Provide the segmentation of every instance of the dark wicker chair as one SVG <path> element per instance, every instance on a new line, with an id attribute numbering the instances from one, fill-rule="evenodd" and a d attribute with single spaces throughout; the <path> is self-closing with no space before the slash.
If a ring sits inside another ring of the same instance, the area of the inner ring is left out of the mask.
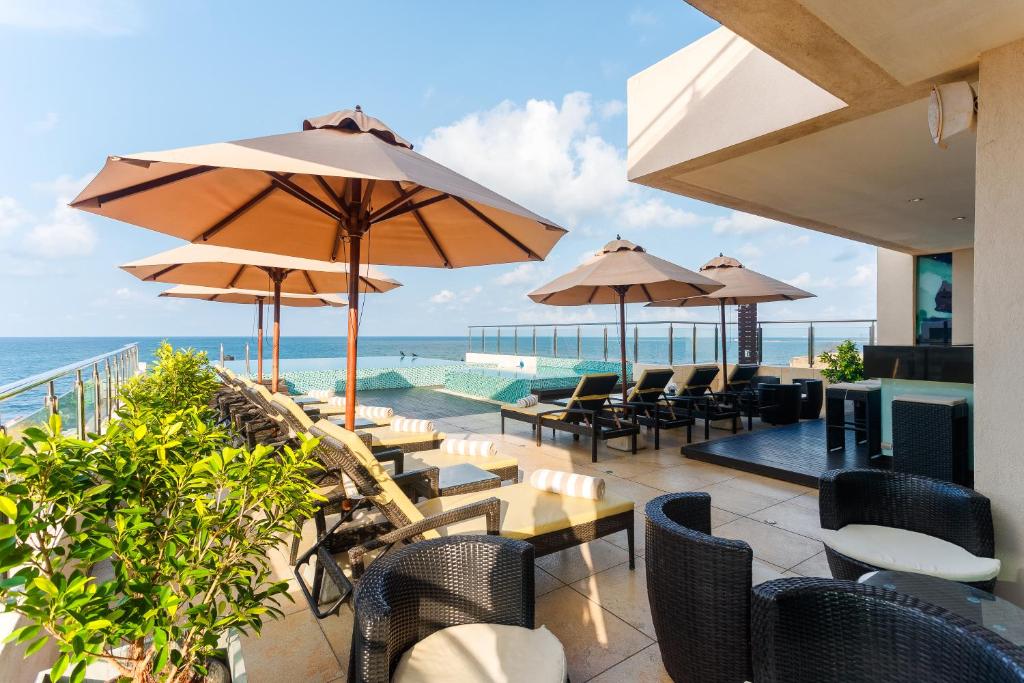
<path id="1" fill-rule="evenodd" d="M 761 384 L 754 393 L 757 397 L 758 412 L 762 423 L 777 425 L 793 424 L 799 421 L 801 404 L 801 393 L 799 385 Z"/>
<path id="2" fill-rule="evenodd" d="M 694 417 L 686 406 L 675 404 L 666 397 L 665 388 L 675 372 L 672 368 L 645 369 L 627 395 L 627 404 L 632 410 L 637 422 L 649 430 L 654 429 L 654 450 L 660 449 L 660 431 L 685 427 L 687 443 L 692 443 L 692 427 L 695 423 Z"/>
<path id="3" fill-rule="evenodd" d="M 710 535 L 710 494 L 691 492 L 662 495 L 646 505 L 646 566 L 649 600 L 664 666 L 676 682 L 731 683 L 750 680 L 750 588 L 752 580 L 752 549 L 743 541 L 717 538 Z"/>
<path id="4" fill-rule="evenodd" d="M 792 380 L 792 384 L 799 384 L 801 387 L 801 400 L 800 419 L 808 420 L 820 418 L 824 399 L 824 384 L 822 380 L 814 379 L 797 378 Z"/>
<path id="5" fill-rule="evenodd" d="M 678 386 L 675 396 L 667 398 L 671 403 L 684 407 L 693 418 L 704 419 L 704 440 L 710 439 L 710 425 L 712 421 L 732 420 L 732 433 L 736 434 L 740 413 L 739 407 L 724 394 L 715 393 L 711 387 L 719 372 L 718 365 L 703 365 L 694 367 L 690 377 L 683 383 Z"/>
<path id="6" fill-rule="evenodd" d="M 752 624 L 753 680 L 759 683 L 819 683 L 823 681 L 842 681 L 846 683 L 892 683 L 914 681 L 933 683 L 1004 682 L 1024 680 L 1024 649 L 964 618 L 910 596 L 867 585 L 826 579 L 782 579 L 761 584 L 753 589 Z"/>
<path id="7" fill-rule="evenodd" d="M 875 469 L 847 469 L 827 471 L 819 479 L 820 497 L 819 503 L 820 523 L 823 529 L 837 530 L 848 524 L 866 524 L 905 529 L 938 538 L 960 546 L 977 557 L 994 558 L 994 533 L 989 499 L 968 488 L 926 477 Z M 838 579 L 856 580 L 865 573 L 881 569 L 846 556 L 825 545 L 825 550 L 833 576 Z M 970 584 L 991 593 L 994 580 Z"/>
<path id="8" fill-rule="evenodd" d="M 462 624 L 489 623 L 534 628 L 534 550 L 529 543 L 496 537 L 480 536 L 455 536 L 422 542 L 395 551 L 377 560 L 360 581 L 354 600 L 355 614 L 348 680 L 360 683 L 388 683 L 403 652 L 438 630 Z"/>

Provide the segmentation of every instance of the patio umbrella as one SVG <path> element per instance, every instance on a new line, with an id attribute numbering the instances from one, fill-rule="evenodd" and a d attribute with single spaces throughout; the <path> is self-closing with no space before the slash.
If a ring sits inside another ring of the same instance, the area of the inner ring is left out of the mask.
<path id="1" fill-rule="evenodd" d="M 259 336 L 258 345 L 260 355 L 258 366 L 259 380 L 262 384 L 262 324 L 264 302 L 270 299 L 275 300 L 274 342 L 274 357 L 273 366 L 274 378 L 273 391 L 277 392 L 278 370 L 279 310 L 281 305 L 293 307 L 331 307 L 340 308 L 346 305 L 346 301 L 336 294 L 303 294 L 271 292 L 259 290 L 224 288 L 187 285 L 178 285 L 162 292 L 158 296 L 163 297 L 193 299 L 238 304 L 256 304 L 259 318 L 258 329 Z"/>
<path id="2" fill-rule="evenodd" d="M 709 295 L 655 302 L 647 305 L 654 307 L 681 307 L 714 306 L 720 307 L 722 359 L 722 379 L 724 388 L 727 376 L 725 305 L 729 304 L 733 305 L 762 303 L 810 298 L 816 295 L 744 267 L 738 260 L 721 254 L 700 268 L 700 272 L 726 285 Z"/>
<path id="3" fill-rule="evenodd" d="M 529 298 L 538 303 L 563 306 L 617 303 L 619 307 L 619 320 L 623 401 L 626 401 L 626 337 L 625 304 L 657 301 L 699 295 L 706 295 L 724 286 L 714 280 L 649 254 L 641 247 L 617 236 L 616 240 L 609 242 L 591 260 L 528 294 Z"/>
<path id="4" fill-rule="evenodd" d="M 279 376 L 279 327 L 280 308 L 277 304 L 280 294 L 308 294 L 317 295 L 327 292 L 349 292 L 348 265 L 210 245 L 192 244 L 173 249 L 120 266 L 123 270 L 143 280 L 228 289 L 272 289 L 269 300 L 274 303 L 274 321 L 272 355 L 272 389 L 277 392 Z M 360 267 L 358 291 L 378 293 L 396 288 L 402 285 L 367 265 Z M 261 302 L 258 308 L 258 380 L 263 381 L 263 307 Z"/>
<path id="5" fill-rule="evenodd" d="M 305 120 L 300 132 L 171 150 L 109 157 L 104 167 L 70 206 L 196 242 L 349 263 L 350 278 L 356 278 L 362 263 L 450 268 L 543 259 L 566 230 L 420 154 L 390 128 L 357 108 Z M 353 296 L 349 310 L 347 366 L 348 378 L 356 375 L 358 323 L 358 300 Z M 346 425 L 354 424 L 355 381 L 346 383 Z"/>

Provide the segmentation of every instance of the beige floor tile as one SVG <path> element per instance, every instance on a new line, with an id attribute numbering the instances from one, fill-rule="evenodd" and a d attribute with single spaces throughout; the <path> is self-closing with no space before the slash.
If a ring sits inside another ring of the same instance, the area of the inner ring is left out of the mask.
<path id="1" fill-rule="evenodd" d="M 645 546 L 645 515 L 639 510 L 635 510 L 634 515 L 634 552 L 637 559 L 641 558 L 644 554 Z M 628 539 L 625 531 L 620 531 L 616 533 L 602 538 L 605 540 L 623 549 L 628 551 Z"/>
<path id="2" fill-rule="evenodd" d="M 241 636 L 241 647 L 249 680 L 258 683 L 265 681 L 296 681 L 325 682 L 333 680 L 344 672 L 312 613 L 306 610 L 289 615 L 283 619 L 264 623 L 261 636 Z"/>
<path id="3" fill-rule="evenodd" d="M 821 552 L 793 567 L 791 571 L 802 576 L 815 577 L 832 578 L 832 574 L 824 551 Z"/>
<path id="4" fill-rule="evenodd" d="M 564 583 L 571 583 L 624 562 L 628 562 L 628 552 L 602 539 L 598 539 L 593 541 L 538 558 L 536 562 L 539 567 Z"/>
<path id="5" fill-rule="evenodd" d="M 651 616 L 647 591 L 646 572 L 642 566 L 631 571 L 625 563 L 571 584 L 572 588 L 599 604 L 605 609 L 653 639 L 657 638 Z"/>
<path id="6" fill-rule="evenodd" d="M 634 501 L 634 512 L 642 513 L 647 503 L 654 498 L 662 495 L 666 492 L 628 479 L 624 479 L 611 475 L 605 475 L 591 470 L 587 471 L 582 469 L 577 471 L 603 477 L 606 484 L 606 493 Z"/>
<path id="7" fill-rule="evenodd" d="M 729 481 L 730 486 L 762 495 L 788 499 L 810 492 L 811 488 L 775 479 L 747 473 L 744 473 Z"/>
<path id="8" fill-rule="evenodd" d="M 571 588 L 567 586 L 540 597 L 537 601 L 536 620 L 537 625 L 546 625 L 561 642 L 565 650 L 569 668 L 569 676 L 572 681 L 586 681 L 650 645 L 652 640 L 628 624 Z"/>
<path id="9" fill-rule="evenodd" d="M 821 552 L 821 543 L 779 528 L 772 527 L 752 519 L 741 517 L 715 529 L 715 535 L 722 537 L 744 540 L 752 547 L 755 557 L 785 569 L 789 569 Z"/>
<path id="10" fill-rule="evenodd" d="M 653 472 L 662 470 L 660 466 L 654 463 L 637 461 L 628 456 L 617 456 L 609 457 L 606 451 L 599 450 L 597 463 L 592 462 L 589 453 L 573 454 L 573 463 L 601 471 L 605 474 L 609 474 L 628 479 L 635 478 Z"/>
<path id="11" fill-rule="evenodd" d="M 713 530 L 738 518 L 737 514 L 712 506 L 711 509 L 711 525 Z"/>
<path id="12" fill-rule="evenodd" d="M 765 495 L 733 487 L 731 481 L 715 484 L 703 489 L 712 495 L 711 501 L 713 506 L 741 515 L 748 515 L 783 501 L 784 499 L 777 496 Z"/>
<path id="13" fill-rule="evenodd" d="M 754 558 L 752 565 L 752 585 L 756 585 L 766 581 L 778 579 L 783 577 L 786 571 L 785 569 L 759 559 Z"/>
<path id="14" fill-rule="evenodd" d="M 354 620 L 354 615 L 351 600 L 340 608 L 339 613 L 318 621 L 321 630 L 337 660 L 342 672 L 346 672 L 351 648 L 351 642 Z"/>
<path id="15" fill-rule="evenodd" d="M 654 644 L 591 679 L 591 683 L 623 683 L 627 682 L 660 683 L 672 683 L 672 679 L 664 669 L 658 645 Z"/>
<path id="16" fill-rule="evenodd" d="M 820 522 L 818 512 L 791 500 L 761 510 L 750 515 L 754 519 L 766 523 L 771 523 L 775 526 L 816 540 L 820 540 Z"/>
<path id="17" fill-rule="evenodd" d="M 539 597 L 563 586 L 564 584 L 552 575 L 538 567 L 535 567 L 535 597 Z"/>
<path id="18" fill-rule="evenodd" d="M 633 481 L 669 492 L 702 491 L 717 482 L 701 476 L 699 468 L 682 465 L 678 466 L 663 468 L 632 478 Z"/>
<path id="19" fill-rule="evenodd" d="M 795 498 L 791 499 L 792 503 L 818 512 L 819 508 L 819 496 L 818 491 L 813 490 Z"/>

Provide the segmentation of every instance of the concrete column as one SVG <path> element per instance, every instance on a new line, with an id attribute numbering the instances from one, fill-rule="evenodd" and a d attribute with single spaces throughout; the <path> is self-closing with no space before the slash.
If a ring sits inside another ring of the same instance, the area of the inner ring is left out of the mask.
<path id="1" fill-rule="evenodd" d="M 878 322 L 877 327 L 877 345 L 913 345 L 915 341 L 915 292 L 914 257 L 907 254 L 882 248 L 877 248 L 877 269 L 876 306 Z"/>
<path id="2" fill-rule="evenodd" d="M 1024 329 L 1024 234 L 1021 230 L 1021 218 L 1024 214 L 1024 193 L 1021 189 L 1024 167 L 1024 41 L 1018 41 L 981 54 L 980 62 L 979 120 L 977 129 L 974 297 L 975 389 L 975 488 L 991 499 L 994 515 L 996 552 L 1003 565 L 997 592 L 1019 603 L 1024 600 L 1024 437 L 1024 423 L 1021 419 L 1020 389 L 1024 384 L 1024 366 L 1021 362 L 1021 334 Z"/>
<path id="3" fill-rule="evenodd" d="M 963 249 L 952 252 L 953 287 L 952 304 L 953 319 L 952 338 L 952 344 L 973 344 L 974 274 L 974 249 Z"/>

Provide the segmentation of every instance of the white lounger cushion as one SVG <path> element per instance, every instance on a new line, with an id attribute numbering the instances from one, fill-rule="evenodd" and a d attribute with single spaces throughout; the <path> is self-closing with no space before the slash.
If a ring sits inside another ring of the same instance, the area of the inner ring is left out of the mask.
<path id="1" fill-rule="evenodd" d="M 920 533 L 896 528 L 872 525 L 850 524 L 838 530 L 821 530 L 822 541 L 830 548 L 853 559 L 887 570 L 914 572 L 961 582 L 979 582 L 989 580 L 997 576 L 1000 570 L 999 559 L 978 557 L 953 543 Z"/>
<path id="2" fill-rule="evenodd" d="M 532 630 L 522 627 L 497 624 L 465 624 L 439 630 L 414 645 L 401 657 L 391 680 L 395 683 L 436 683 L 443 681 L 513 683 L 564 683 L 568 674 L 564 651 L 558 639 L 544 626 Z"/>

